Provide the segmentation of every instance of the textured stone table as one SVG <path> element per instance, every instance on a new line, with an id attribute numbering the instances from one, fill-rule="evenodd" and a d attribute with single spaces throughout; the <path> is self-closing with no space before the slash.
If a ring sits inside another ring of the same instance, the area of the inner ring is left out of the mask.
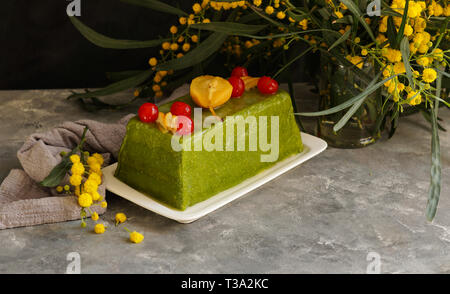
<path id="1" fill-rule="evenodd" d="M 103 235 L 95 235 L 90 228 L 81 230 L 79 221 L 5 230 L 0 231 L 0 273 L 64 273 L 69 262 L 66 260 L 68 252 L 78 252 L 81 257 L 81 273 L 365 273 L 368 265 L 367 257 L 369 252 L 379 253 L 381 260 L 381 272 L 386 273 L 450 273 L 450 154 L 450 135 L 441 133 L 443 172 L 444 183 L 437 217 L 433 223 L 428 223 L 424 216 L 429 178 L 430 155 L 430 137 L 429 126 L 419 114 L 402 119 L 396 135 L 390 140 L 385 140 L 364 149 L 352 150 L 329 149 L 325 152 L 225 207 L 191 224 L 183 225 L 150 212 L 114 195 L 109 195 L 108 211 L 103 218 L 111 224 L 112 229 Z M 96 114 L 83 111 L 78 104 L 64 100 L 69 91 L 59 90 L 36 90 L 32 91 L 0 91 L 0 181 L 6 176 L 10 169 L 20 167 L 14 154 L 28 134 L 38 131 L 45 131 L 64 121 L 85 118 L 114 121 L 127 113 L 137 111 L 136 103 L 120 111 L 103 110 Z M 128 227 L 144 233 L 146 239 L 140 244 L 129 244 L 125 230 L 113 228 L 112 218 L 119 210 L 130 217 Z M 442 109 L 440 113 L 445 120 L 442 124 L 450 130 L 450 110 Z M 118 98 L 129 99 L 131 93 L 122 93 Z"/>

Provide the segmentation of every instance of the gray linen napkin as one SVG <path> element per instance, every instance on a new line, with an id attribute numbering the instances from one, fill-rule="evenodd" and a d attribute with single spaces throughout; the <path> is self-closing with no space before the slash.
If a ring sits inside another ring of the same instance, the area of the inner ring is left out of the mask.
<path id="1" fill-rule="evenodd" d="M 77 202 L 77 197 L 73 195 L 57 194 L 55 189 L 45 188 L 37 183 L 42 181 L 61 160 L 60 151 L 69 152 L 79 143 L 85 126 L 89 127 L 83 149 L 92 153 L 96 152 L 102 154 L 105 159 L 104 166 L 116 161 L 119 150 L 126 131 L 126 123 L 136 114 L 129 114 L 114 124 L 107 124 L 89 120 L 82 120 L 74 122 L 66 122 L 49 132 L 32 134 L 18 151 L 17 156 L 24 170 L 13 169 L 0 186 L 0 229 L 51 223 L 80 219 L 80 208 Z M 185 84 L 172 92 L 171 96 L 159 103 L 166 103 L 189 92 L 189 85 Z M 102 215 L 107 209 L 96 206 L 93 210 Z M 103 183 L 99 187 L 99 194 L 105 197 L 105 187 Z M 68 183 L 68 177 L 64 180 Z"/>
<path id="2" fill-rule="evenodd" d="M 82 120 L 74 122 L 66 122 L 49 132 L 33 134 L 27 138 L 24 144 L 17 153 L 18 158 L 24 170 L 13 169 L 0 186 L 0 229 L 34 225 L 80 219 L 80 208 L 77 202 L 77 197 L 73 195 L 59 194 L 53 189 L 40 186 L 38 182 L 42 181 L 61 160 L 60 151 L 68 152 L 73 149 L 79 142 L 85 126 L 88 126 L 89 130 L 86 135 L 86 140 L 83 149 L 92 153 L 96 152 L 103 155 L 106 165 L 116 159 L 126 130 L 127 121 L 135 114 L 129 114 L 113 125 L 90 120 Z M 99 194 L 105 197 L 105 187 L 103 183 L 99 186 Z M 106 208 L 96 207 L 92 209 L 100 214 L 105 212 Z M 68 182 L 67 176 L 64 182 Z"/>

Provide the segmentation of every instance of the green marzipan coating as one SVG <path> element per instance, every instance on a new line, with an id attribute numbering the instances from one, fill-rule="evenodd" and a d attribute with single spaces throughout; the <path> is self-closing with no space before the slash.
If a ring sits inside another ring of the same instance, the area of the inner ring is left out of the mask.
<path id="1" fill-rule="evenodd" d="M 260 156 L 270 152 L 255 151 L 187 151 L 175 152 L 171 146 L 171 134 L 161 132 L 154 123 L 142 123 L 136 116 L 127 124 L 127 132 L 121 147 L 115 176 L 130 186 L 172 207 L 183 210 L 218 193 L 234 186 L 245 180 L 274 165 L 277 162 L 260 162 Z M 246 116 L 268 116 L 268 125 L 270 129 L 271 116 L 279 116 L 279 154 L 278 161 L 303 151 L 303 147 L 299 130 L 294 117 L 290 97 L 284 90 L 272 95 L 263 95 L 254 89 L 245 93 L 241 98 L 231 99 L 223 106 L 216 110 L 217 115 L 223 118 L 227 116 L 242 116 L 245 120 Z M 198 140 L 219 128 L 225 127 L 229 120 L 225 119 L 223 123 L 214 125 L 209 128 L 195 131 L 191 141 L 187 140 L 184 144 Z M 194 107 L 195 105 L 189 95 L 176 99 L 185 102 Z M 159 107 L 160 111 L 167 113 L 170 109 L 172 102 Z M 246 130 L 246 146 L 248 150 L 248 140 L 249 134 L 247 125 Z M 207 110 L 203 109 L 203 118 L 212 114 Z M 235 141 L 234 150 L 238 147 Z M 224 149 L 226 144 L 224 135 Z M 270 131 L 268 137 L 270 143 Z"/>

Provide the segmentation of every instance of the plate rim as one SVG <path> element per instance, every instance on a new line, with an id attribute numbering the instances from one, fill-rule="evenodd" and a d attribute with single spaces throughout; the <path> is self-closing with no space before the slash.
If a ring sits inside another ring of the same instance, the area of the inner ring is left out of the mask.
<path id="1" fill-rule="evenodd" d="M 241 197 L 253 190 L 265 184 L 324 151 L 327 147 L 327 143 L 322 139 L 306 133 L 301 132 L 302 141 L 307 150 L 291 156 L 277 163 L 273 166 L 260 172 L 254 176 L 245 180 L 238 184 L 188 208 L 183 211 L 169 207 L 154 199 L 150 196 L 138 191 L 115 177 L 114 173 L 116 169 L 117 162 L 102 169 L 104 177 L 105 185 L 107 190 L 144 208 L 158 214 L 181 223 L 190 223 L 199 219 Z"/>

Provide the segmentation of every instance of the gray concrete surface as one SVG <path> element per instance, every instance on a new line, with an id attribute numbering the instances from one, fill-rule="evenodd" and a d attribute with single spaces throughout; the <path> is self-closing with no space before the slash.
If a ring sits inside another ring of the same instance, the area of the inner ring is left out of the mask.
<path id="1" fill-rule="evenodd" d="M 433 223 L 427 222 L 424 215 L 429 178 L 430 155 L 430 134 L 428 125 L 419 114 L 402 119 L 397 133 L 393 139 L 381 141 L 365 149 L 345 150 L 330 148 L 323 153 L 227 206 L 191 224 L 179 224 L 137 206 L 114 195 L 109 195 L 109 208 L 103 218 L 111 224 L 111 229 L 103 235 L 94 235 L 91 223 L 87 229 L 81 229 L 78 221 L 5 230 L 0 231 L 0 273 L 65 273 L 68 263 L 66 259 L 68 252 L 78 252 L 81 257 L 81 273 L 365 273 L 368 265 L 367 256 L 371 251 L 381 255 L 381 273 L 450 273 L 450 185 L 448 181 L 450 174 L 450 135 L 441 132 L 443 172 L 444 181 L 438 215 Z M 64 90 L 36 90 L 32 91 L 0 91 L 0 181 L 12 169 L 20 166 L 14 154 L 26 136 L 34 132 L 48 130 L 63 121 L 84 118 L 114 121 L 126 113 L 137 111 L 137 104 L 119 111 L 85 112 L 77 105 L 64 99 L 68 92 Z M 120 211 L 131 217 L 126 227 L 145 233 L 145 241 L 140 244 L 129 244 L 126 231 L 112 227 L 114 215 Z M 444 120 L 443 125 L 450 129 L 450 110 L 442 109 L 440 113 Z M 118 98 L 129 99 L 131 93 L 123 93 Z"/>

